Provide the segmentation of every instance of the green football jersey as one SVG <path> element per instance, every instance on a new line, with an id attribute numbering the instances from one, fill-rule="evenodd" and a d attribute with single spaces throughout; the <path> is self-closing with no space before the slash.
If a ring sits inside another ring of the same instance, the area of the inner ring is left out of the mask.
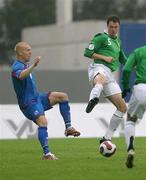
<path id="1" fill-rule="evenodd" d="M 128 89 L 129 87 L 129 82 L 130 76 L 132 69 L 135 69 L 136 75 L 135 83 L 137 84 L 140 83 L 146 83 L 146 46 L 145 46 L 138 48 L 132 53 L 130 55 L 128 58 L 128 59 L 123 69 L 122 81 L 123 87 L 124 89 Z"/>
<path id="2" fill-rule="evenodd" d="M 124 65 L 127 60 L 127 58 L 124 53 L 121 44 L 121 40 L 117 37 L 114 38 L 109 36 L 107 33 L 102 33 L 94 36 L 94 37 L 91 41 L 88 47 L 86 49 L 85 47 L 84 56 L 91 58 L 94 53 L 101 54 L 101 55 L 113 57 L 114 59 L 113 61 L 109 63 L 104 61 L 105 60 L 98 59 L 94 59 L 94 63 L 103 64 L 109 68 L 113 71 L 117 70 L 119 66 L 120 63 Z"/>

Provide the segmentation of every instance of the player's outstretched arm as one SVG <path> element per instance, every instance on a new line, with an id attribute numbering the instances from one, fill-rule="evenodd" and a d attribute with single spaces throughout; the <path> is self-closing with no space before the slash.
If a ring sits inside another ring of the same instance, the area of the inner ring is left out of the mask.
<path id="1" fill-rule="evenodd" d="M 33 61 L 32 65 L 28 66 L 30 67 L 26 69 L 21 72 L 19 78 L 22 79 L 28 76 L 29 76 L 29 75 L 33 70 L 39 63 L 41 59 L 40 55 L 39 57 L 38 55 Z"/>
<path id="2" fill-rule="evenodd" d="M 102 60 L 107 62 L 110 63 L 114 60 L 114 58 L 109 56 L 105 56 L 100 54 L 95 53 L 92 55 L 92 59 L 102 59 Z"/>

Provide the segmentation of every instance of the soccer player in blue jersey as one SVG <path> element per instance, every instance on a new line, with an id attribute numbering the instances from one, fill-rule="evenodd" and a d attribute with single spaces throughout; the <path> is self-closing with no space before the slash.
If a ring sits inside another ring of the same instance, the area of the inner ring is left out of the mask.
<path id="1" fill-rule="evenodd" d="M 20 42 L 15 45 L 16 58 L 12 66 L 12 80 L 14 88 L 15 91 L 17 96 L 18 102 L 20 109 L 24 115 L 38 125 L 38 138 L 42 147 L 44 155 L 43 154 L 43 159 L 46 160 L 53 160 L 57 159 L 54 154 L 52 154 L 48 145 L 47 121 L 47 119 L 44 112 L 52 108 L 52 106 L 59 103 L 59 109 L 64 121 L 66 130 L 65 131 L 65 135 L 68 136 L 79 136 L 80 134 L 81 133 L 71 126 L 71 124 L 70 107 L 68 101 L 68 96 L 66 93 L 60 92 L 50 92 L 42 93 L 38 92 L 33 76 L 32 72 L 35 67 L 40 63 L 41 59 L 40 55 L 36 57 L 31 65 L 29 65 L 29 63 L 32 53 L 31 46 L 26 42 Z"/>

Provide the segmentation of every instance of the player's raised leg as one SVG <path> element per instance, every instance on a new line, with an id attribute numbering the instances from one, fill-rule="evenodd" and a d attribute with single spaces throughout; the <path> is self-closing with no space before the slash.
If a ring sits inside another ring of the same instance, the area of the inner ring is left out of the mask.
<path id="1" fill-rule="evenodd" d="M 49 97 L 49 98 L 51 105 L 54 105 L 59 103 L 59 109 L 64 121 L 65 127 L 65 135 L 68 136 L 79 136 L 80 134 L 79 130 L 78 132 L 73 126 L 72 128 L 71 119 L 71 115 L 68 96 L 66 93 L 58 92 L 51 92 L 50 96 Z"/>
<path id="2" fill-rule="evenodd" d="M 88 104 L 86 108 L 86 112 L 89 113 L 93 110 L 94 107 L 98 104 L 100 95 L 103 89 L 103 85 L 106 81 L 106 79 L 104 75 L 97 72 L 97 75 L 94 77 L 93 82 L 94 87 L 92 89 L 90 95 Z M 98 72 L 98 69 L 97 70 Z"/>

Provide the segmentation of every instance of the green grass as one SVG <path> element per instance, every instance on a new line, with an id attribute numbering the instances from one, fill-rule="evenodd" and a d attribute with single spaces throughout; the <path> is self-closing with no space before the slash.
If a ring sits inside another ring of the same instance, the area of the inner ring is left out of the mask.
<path id="1" fill-rule="evenodd" d="M 113 141 L 117 146 L 117 151 L 115 155 L 109 158 L 102 157 L 97 150 L 99 145 L 96 138 L 67 138 L 63 139 L 50 139 L 50 144 L 52 151 L 59 159 L 55 161 L 45 161 L 41 160 L 41 149 L 39 144 L 36 139 L 19 140 L 0 140 L 0 180 L 146 180 L 146 153 L 145 138 L 136 138 L 135 142 L 136 148 L 135 166 L 131 169 L 128 169 L 125 167 L 126 147 L 124 138 L 114 138 Z"/>

